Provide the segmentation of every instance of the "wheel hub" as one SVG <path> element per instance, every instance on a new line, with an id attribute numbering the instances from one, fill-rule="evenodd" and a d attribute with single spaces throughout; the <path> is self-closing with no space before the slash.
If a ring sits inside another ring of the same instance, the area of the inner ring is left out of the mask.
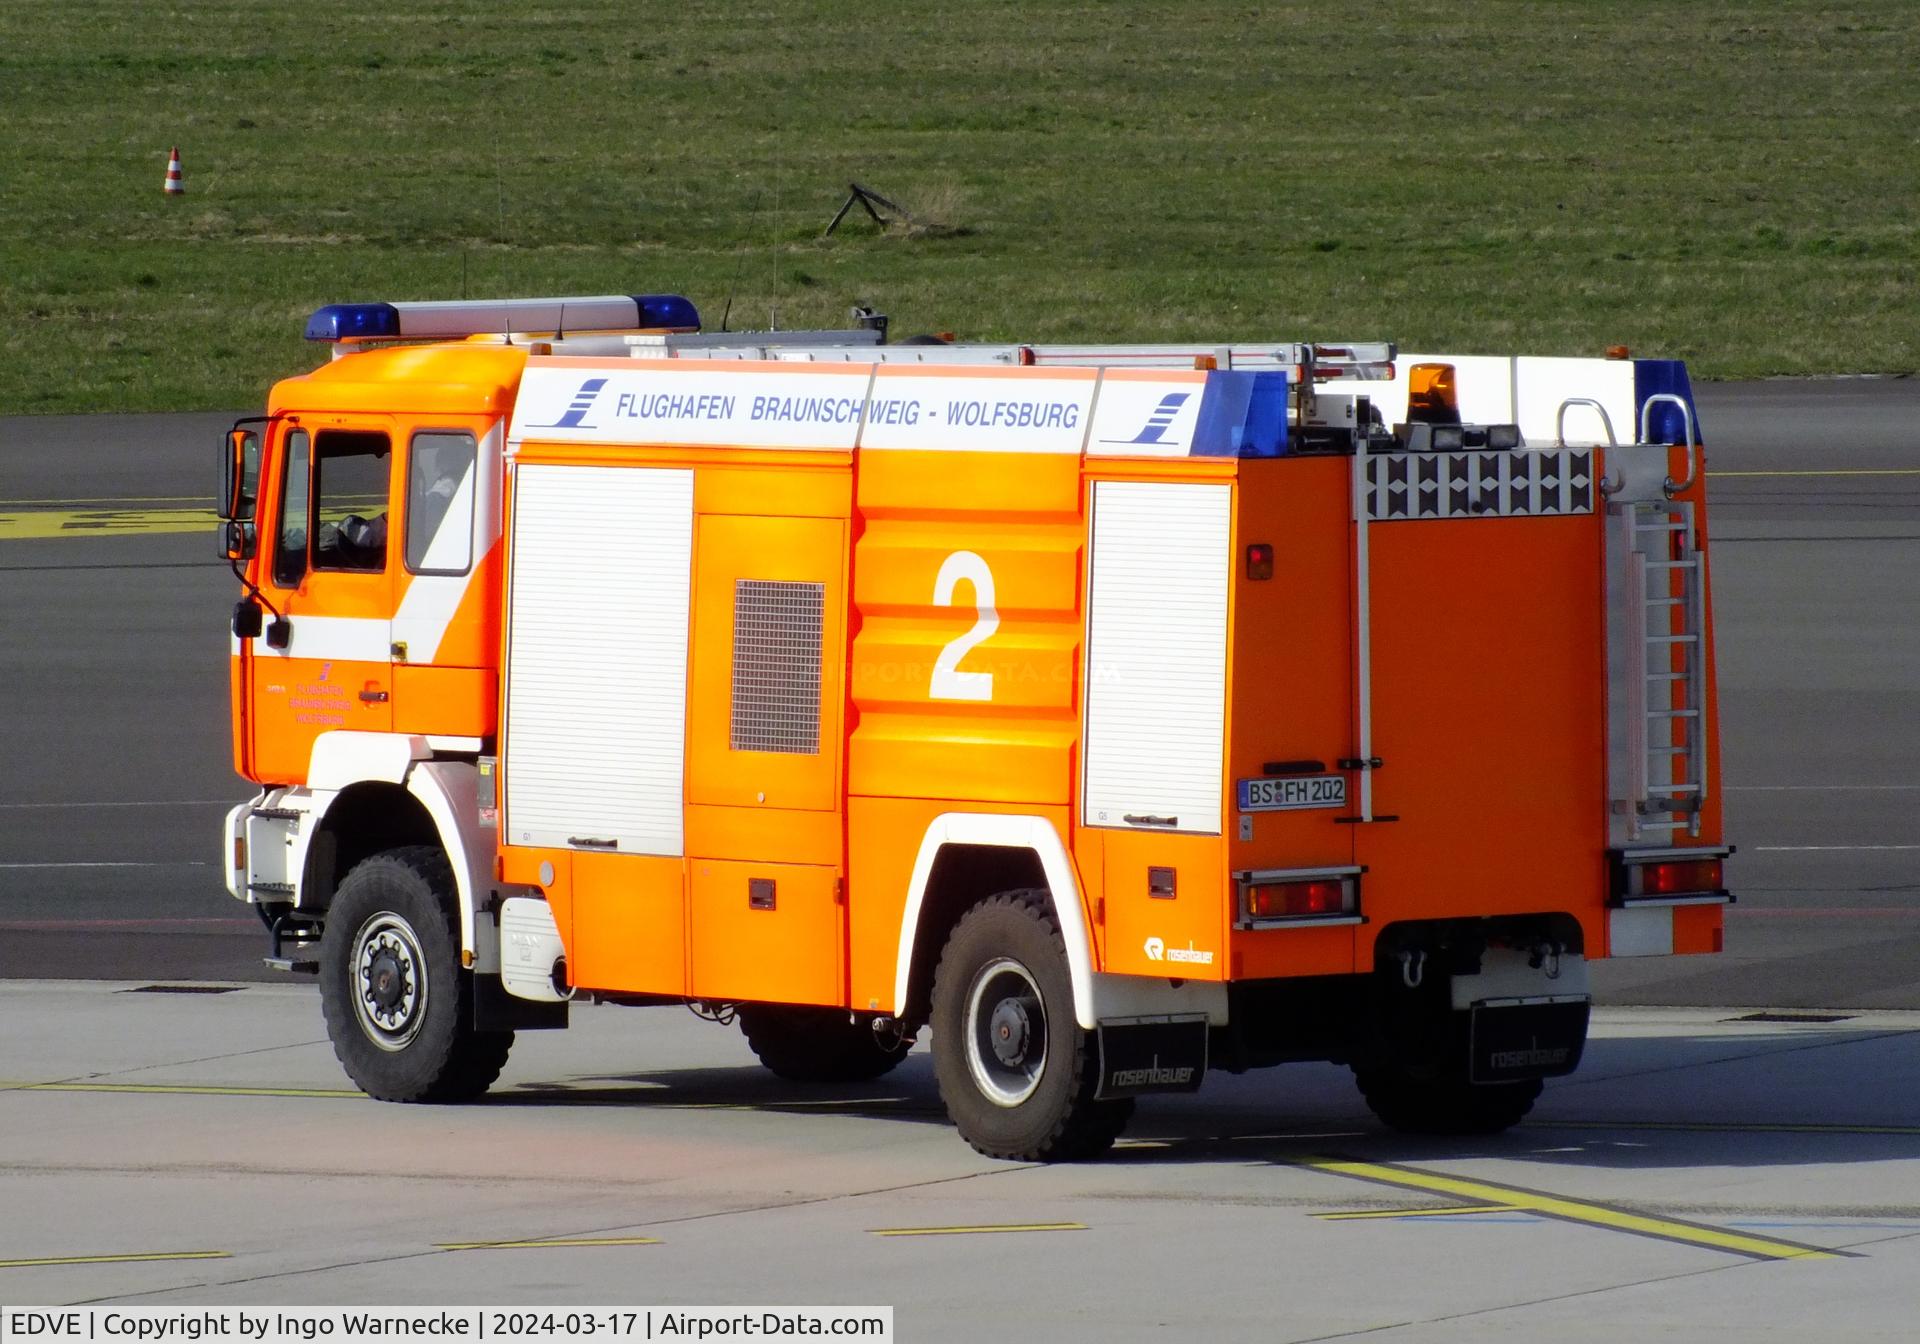
<path id="1" fill-rule="evenodd" d="M 387 911 L 368 920 L 355 937 L 352 963 L 354 1008 L 363 1031 L 374 1044 L 387 1051 L 403 1050 L 417 1035 L 424 1020 L 428 986 L 423 974 L 424 960 L 415 932 L 401 916 Z"/>
<path id="2" fill-rule="evenodd" d="M 990 1019 L 990 1037 L 992 1050 L 998 1062 L 1009 1067 L 1016 1067 L 1024 1062 L 1031 1037 L 1030 1021 L 1026 1006 L 1019 998 L 1003 999 L 995 1008 Z"/>
<path id="3" fill-rule="evenodd" d="M 974 974 L 964 1010 L 963 1036 L 969 1073 L 983 1096 L 998 1107 L 1018 1107 L 1034 1094 L 1047 1067 L 1048 1029 L 1045 1004 L 1033 974 L 1015 958 L 999 956 Z"/>
<path id="4" fill-rule="evenodd" d="M 377 1012 L 389 1014 L 403 1001 L 407 985 L 406 973 L 398 958 L 389 951 L 382 950 L 373 959 L 369 977 L 369 997 Z"/>

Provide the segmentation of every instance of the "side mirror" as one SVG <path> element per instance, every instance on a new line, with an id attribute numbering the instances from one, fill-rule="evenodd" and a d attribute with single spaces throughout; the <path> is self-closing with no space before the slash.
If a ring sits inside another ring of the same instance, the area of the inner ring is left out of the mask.
<path id="1" fill-rule="evenodd" d="M 227 521 L 222 528 L 222 554 L 225 559 L 235 562 L 243 562 L 252 558 L 255 552 L 256 526 L 249 522 Z"/>
<path id="2" fill-rule="evenodd" d="M 237 603 L 233 611 L 232 628 L 234 636 L 243 642 L 254 640 L 263 632 L 263 614 L 261 608 L 257 602 L 249 598 Z"/>
<path id="3" fill-rule="evenodd" d="M 251 521 L 254 516 L 259 469 L 260 441 L 258 432 L 237 425 L 225 437 L 222 454 L 222 488 L 217 502 L 216 515 L 222 521 Z"/>

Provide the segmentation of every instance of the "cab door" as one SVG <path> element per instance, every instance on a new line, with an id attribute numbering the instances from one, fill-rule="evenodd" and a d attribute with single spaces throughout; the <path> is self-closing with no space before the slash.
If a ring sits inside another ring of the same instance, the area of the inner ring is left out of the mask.
<path id="1" fill-rule="evenodd" d="M 399 539 L 389 528 L 398 468 L 393 427 L 385 417 L 300 417 L 290 419 L 282 429 L 274 502 L 262 540 L 261 590 L 285 624 L 273 623 L 250 643 L 244 671 L 251 690 L 254 774 L 265 783 L 304 783 L 316 737 L 327 731 L 389 732 L 392 728 L 392 622 Z"/>

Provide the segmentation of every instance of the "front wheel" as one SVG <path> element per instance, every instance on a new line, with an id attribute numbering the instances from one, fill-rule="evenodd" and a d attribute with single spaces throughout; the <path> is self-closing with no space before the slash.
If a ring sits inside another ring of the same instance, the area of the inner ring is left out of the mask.
<path id="1" fill-rule="evenodd" d="M 1063 940 L 1044 891 L 1015 891 L 988 898 L 967 911 L 950 934 L 936 970 L 932 1001 L 934 1063 L 941 1096 L 960 1133 L 979 1153 L 996 1158 L 1032 1161 L 1084 1160 L 1107 1151 L 1130 1119 L 1133 1102 L 1095 1100 L 1098 1074 L 1096 1039 L 1076 1022 Z"/>
<path id="2" fill-rule="evenodd" d="M 320 983 L 323 1011 L 335 1052 L 350 1078 L 371 1097 L 399 1102 L 446 1102 L 468 1100 L 483 1094 L 502 1070 L 514 1033 L 474 1030 L 472 973 L 461 966 L 454 875 L 444 855 L 434 847 L 416 846 L 387 851 L 359 862 L 342 882 L 328 913 L 320 953 Z"/>

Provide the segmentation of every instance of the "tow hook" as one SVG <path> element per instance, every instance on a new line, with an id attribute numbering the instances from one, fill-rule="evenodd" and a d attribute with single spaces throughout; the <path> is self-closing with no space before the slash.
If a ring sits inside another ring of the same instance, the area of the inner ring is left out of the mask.
<path id="1" fill-rule="evenodd" d="M 882 1015 L 872 1019 L 870 1026 L 878 1046 L 884 1050 L 894 1050 L 904 1045 L 910 1047 L 915 1041 L 918 1032 L 911 1031 L 906 1023 L 897 1017 Z"/>
<path id="2" fill-rule="evenodd" d="M 1558 978 L 1561 972 L 1561 960 L 1564 950 L 1563 944 L 1555 942 L 1541 942 L 1531 947 L 1528 962 L 1530 968 L 1537 970 L 1545 967 L 1546 977 L 1551 980 Z"/>
<path id="3" fill-rule="evenodd" d="M 1401 976 L 1403 984 L 1408 990 L 1417 989 L 1422 983 L 1425 963 L 1427 955 L 1423 949 L 1402 950 L 1395 955 L 1401 964 Z"/>

